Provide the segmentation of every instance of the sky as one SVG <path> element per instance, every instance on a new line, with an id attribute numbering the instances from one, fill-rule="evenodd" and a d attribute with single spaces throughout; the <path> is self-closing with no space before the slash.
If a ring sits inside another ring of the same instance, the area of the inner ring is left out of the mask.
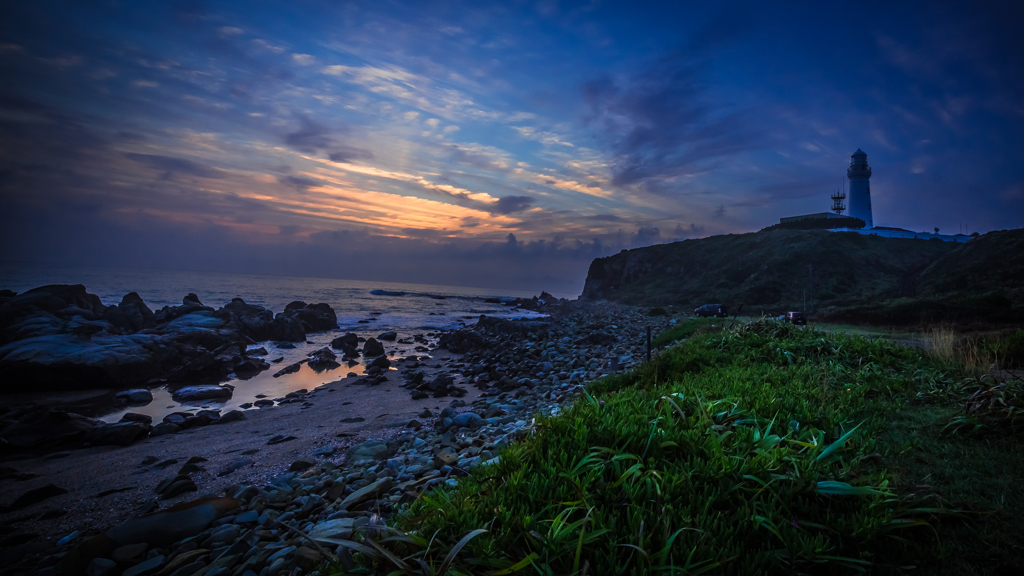
<path id="1" fill-rule="evenodd" d="M 206 270 L 580 293 L 591 260 L 637 246 L 758 230 L 790 215 L 827 211 L 856 149 L 868 152 L 874 224 L 953 233 L 1024 227 L 1024 10 L 1020 2 L 863 2 L 851 3 L 460 1 L 119 2 L 3 2 L 0 13 L 0 260 L 17 263 Z"/>

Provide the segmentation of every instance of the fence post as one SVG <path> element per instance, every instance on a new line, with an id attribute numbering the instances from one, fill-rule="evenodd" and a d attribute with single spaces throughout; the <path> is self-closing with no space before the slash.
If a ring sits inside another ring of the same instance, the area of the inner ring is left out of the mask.
<path id="1" fill-rule="evenodd" d="M 651 326 L 648 325 L 646 331 L 646 353 L 647 361 L 651 361 L 651 337 L 652 331 Z"/>

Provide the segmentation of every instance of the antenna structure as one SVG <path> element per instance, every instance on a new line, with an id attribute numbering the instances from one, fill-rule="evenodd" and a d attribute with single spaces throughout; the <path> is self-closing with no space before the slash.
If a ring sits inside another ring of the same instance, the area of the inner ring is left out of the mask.
<path id="1" fill-rule="evenodd" d="M 830 196 L 833 202 L 831 211 L 838 215 L 842 215 L 842 214 L 846 209 L 844 202 L 846 198 L 845 190 L 838 190 Z"/>

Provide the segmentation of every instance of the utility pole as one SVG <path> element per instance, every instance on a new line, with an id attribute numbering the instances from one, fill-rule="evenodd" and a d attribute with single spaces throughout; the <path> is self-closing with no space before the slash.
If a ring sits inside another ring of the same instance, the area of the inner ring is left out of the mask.
<path id="1" fill-rule="evenodd" d="M 809 291 L 811 291 L 811 305 L 813 309 L 813 265 L 809 263 L 808 267 L 809 271 Z M 805 312 L 811 312 L 811 310 L 807 310 L 806 305 L 806 298 L 805 301 Z"/>

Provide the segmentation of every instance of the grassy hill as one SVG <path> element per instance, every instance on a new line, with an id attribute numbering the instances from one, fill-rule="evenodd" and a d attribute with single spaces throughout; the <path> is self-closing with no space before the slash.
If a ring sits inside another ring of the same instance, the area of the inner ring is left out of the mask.
<path id="1" fill-rule="evenodd" d="M 725 303 L 735 308 L 743 304 L 745 313 L 772 313 L 801 308 L 806 295 L 807 309 L 838 320 L 879 322 L 894 324 L 961 320 L 983 312 L 994 321 L 1024 319 L 1024 294 L 1016 285 L 1024 275 L 1024 230 L 992 232 L 964 245 L 930 240 L 898 239 L 814 230 L 767 230 L 755 233 L 717 236 L 629 250 L 592 262 L 581 299 L 605 299 L 631 304 L 656 306 L 673 305 L 690 309 L 704 303 Z M 998 307 L 1000 314 L 988 313 Z"/>

